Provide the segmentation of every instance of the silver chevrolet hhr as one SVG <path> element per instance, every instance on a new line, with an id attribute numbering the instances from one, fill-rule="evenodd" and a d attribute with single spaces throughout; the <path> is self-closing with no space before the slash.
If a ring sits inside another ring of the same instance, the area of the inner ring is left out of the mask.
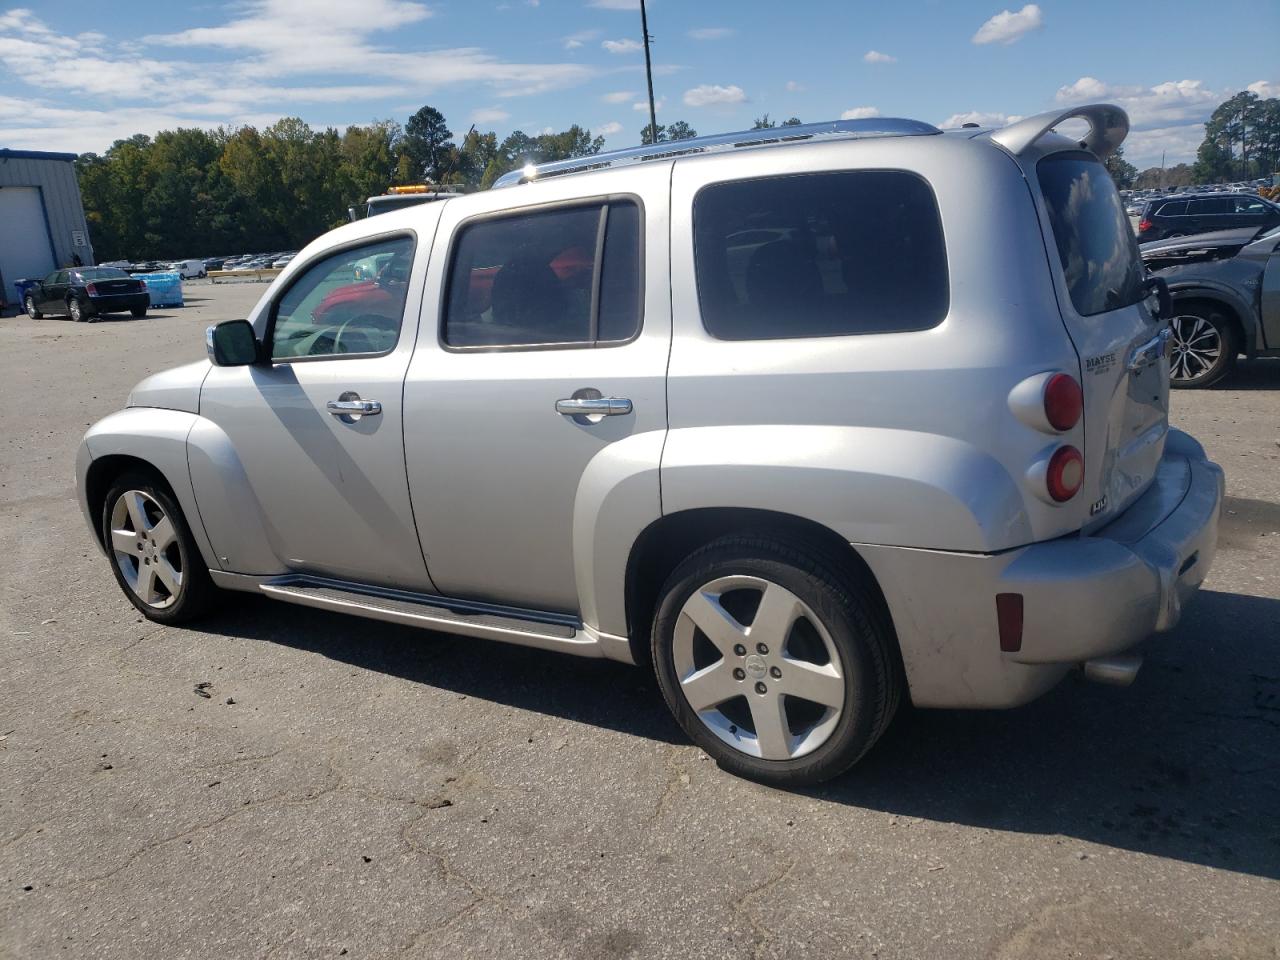
<path id="1" fill-rule="evenodd" d="M 904 695 L 919 707 L 1009 707 L 1039 696 L 1076 667 L 1092 678 L 1125 684 L 1138 669 L 1137 642 L 1173 626 L 1213 560 L 1224 475 L 1192 438 L 1168 427 L 1167 291 L 1145 276 L 1123 207 L 1102 162 L 1129 130 L 1122 110 L 1101 104 L 1035 116 L 999 130 L 950 130 L 908 120 L 856 120 L 716 136 L 527 167 L 487 191 L 390 213 L 333 230 L 299 253 L 249 316 L 210 329 L 207 360 L 144 379 L 123 409 L 90 428 L 77 458 L 80 503 L 126 597 L 155 622 L 182 623 L 208 611 L 223 591 L 248 591 L 329 611 L 651 666 L 684 731 L 729 771 L 778 784 L 801 784 L 837 775 L 863 756 L 887 727 Z M 1090 129 L 1078 140 L 1053 132 L 1068 120 Z"/>

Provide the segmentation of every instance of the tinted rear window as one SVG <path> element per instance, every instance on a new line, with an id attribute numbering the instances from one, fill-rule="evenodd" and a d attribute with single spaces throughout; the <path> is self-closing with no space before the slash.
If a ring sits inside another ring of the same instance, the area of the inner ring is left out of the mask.
<path id="1" fill-rule="evenodd" d="M 1178 216 L 1185 215 L 1187 211 L 1187 201 L 1176 201 L 1162 204 L 1157 211 L 1157 215 L 1162 216 Z"/>
<path id="2" fill-rule="evenodd" d="M 1039 182 L 1049 214 L 1052 230 L 1072 303 L 1079 314 L 1089 316 L 1131 305 L 1143 298 L 1143 268 L 1136 242 L 1113 181 L 1103 165 L 1090 153 L 1053 154 L 1040 161 L 1037 168 Z"/>
<path id="3" fill-rule="evenodd" d="M 77 271 L 76 275 L 81 279 L 85 281 L 111 279 L 129 279 L 129 274 L 121 270 L 114 268 L 94 268 Z"/>
<path id="4" fill-rule="evenodd" d="M 729 182 L 703 187 L 694 201 L 695 264 L 702 319 L 711 335 L 726 340 L 820 337 L 926 329 L 940 323 L 948 311 L 949 291 L 945 249 L 938 208 L 930 187 L 916 175 L 893 171 L 846 171 Z"/>

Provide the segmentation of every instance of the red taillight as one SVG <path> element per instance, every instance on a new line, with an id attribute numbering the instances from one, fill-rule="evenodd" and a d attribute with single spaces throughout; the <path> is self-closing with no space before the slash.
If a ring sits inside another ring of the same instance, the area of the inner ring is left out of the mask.
<path id="1" fill-rule="evenodd" d="M 1051 377 L 1046 383 L 1043 399 L 1046 418 L 1052 427 L 1059 432 L 1070 430 L 1078 422 L 1083 411 L 1083 396 L 1081 387 L 1070 375 L 1059 373 Z"/>
<path id="2" fill-rule="evenodd" d="M 1023 595 L 1015 593 L 996 594 L 996 602 L 1000 649 L 1004 652 L 1019 652 L 1021 647 L 1024 615 Z"/>
<path id="3" fill-rule="evenodd" d="M 1141 233 L 1149 231 L 1153 226 L 1150 220 L 1144 218 L 1139 221 L 1138 230 Z"/>
<path id="4" fill-rule="evenodd" d="M 1060 503 L 1071 499 L 1080 490 L 1084 476 L 1083 456 L 1077 448 L 1068 445 L 1058 448 L 1051 456 L 1046 473 L 1046 482 L 1048 493 L 1053 500 Z"/>
<path id="5" fill-rule="evenodd" d="M 86 290 L 89 296 L 92 297 L 97 296 L 97 290 L 96 285 L 92 283 L 88 283 L 86 286 Z"/>

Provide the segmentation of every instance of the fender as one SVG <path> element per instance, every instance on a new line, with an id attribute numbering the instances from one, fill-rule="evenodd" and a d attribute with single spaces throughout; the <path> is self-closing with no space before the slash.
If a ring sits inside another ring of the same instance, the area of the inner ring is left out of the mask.
<path id="1" fill-rule="evenodd" d="M 627 566 L 632 548 L 643 531 L 662 516 L 659 480 L 659 470 L 666 431 L 649 431 L 608 445 L 589 462 L 580 479 L 574 505 L 573 538 L 574 569 L 582 620 L 586 626 L 597 631 L 608 656 L 630 662 L 626 609 Z"/>
<path id="2" fill-rule="evenodd" d="M 78 497 L 91 530 L 99 530 L 100 520 L 92 514 L 87 497 L 87 477 L 93 461 L 110 456 L 129 456 L 149 464 L 162 475 L 176 497 L 203 558 L 211 569 L 218 569 L 217 557 L 206 531 L 196 500 L 187 460 L 187 438 L 198 417 L 190 412 L 148 407 L 132 407 L 112 414 L 94 424 L 85 434 L 77 459 L 77 477 Z"/>
<path id="3" fill-rule="evenodd" d="M 1174 302 L 1197 299 L 1217 300 L 1229 307 L 1239 318 L 1244 336 L 1243 347 L 1247 355 L 1251 357 L 1265 346 L 1260 340 L 1257 307 L 1247 301 L 1230 285 L 1203 278 L 1179 282 L 1175 281 L 1167 283 Z"/>
<path id="4" fill-rule="evenodd" d="M 990 553 L 1033 541 L 1033 529 L 1023 503 L 1025 493 L 994 458 L 962 441 L 940 435 L 896 429 L 827 425 L 743 425 L 673 429 L 669 432 L 661 468 L 663 514 L 704 507 L 744 507 L 788 513 L 823 525 L 849 542 L 981 553 Z"/>

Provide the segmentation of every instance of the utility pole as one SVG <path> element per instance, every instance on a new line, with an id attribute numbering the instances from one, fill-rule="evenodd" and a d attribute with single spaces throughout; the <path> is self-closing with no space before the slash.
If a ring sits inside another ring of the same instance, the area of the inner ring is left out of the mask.
<path id="1" fill-rule="evenodd" d="M 648 31 L 645 0 L 640 0 L 640 8 L 642 20 L 642 25 L 648 93 L 648 98 L 650 121 L 650 134 L 651 142 L 656 144 L 658 140 L 658 133 L 656 121 L 656 110 L 653 90 L 652 71 L 650 53 L 650 45 L 651 37 Z"/>
<path id="2" fill-rule="evenodd" d="M 1160 174 L 1159 185 L 1161 190 L 1163 191 L 1165 183 L 1164 178 L 1165 169 L 1166 151 L 1162 151 L 1162 158 L 1160 168 Z"/>

